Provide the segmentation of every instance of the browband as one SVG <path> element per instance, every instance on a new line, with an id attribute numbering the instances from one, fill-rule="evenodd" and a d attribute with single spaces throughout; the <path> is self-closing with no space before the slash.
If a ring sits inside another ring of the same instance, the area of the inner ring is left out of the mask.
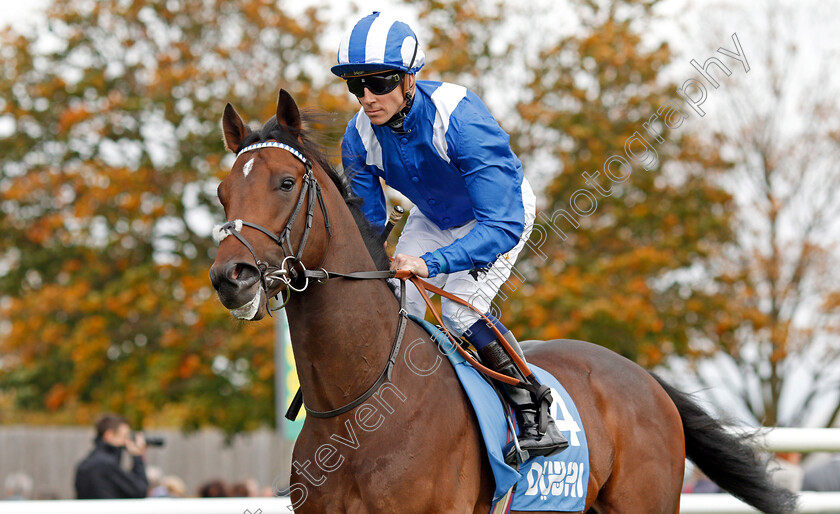
<path id="1" fill-rule="evenodd" d="M 273 141 L 269 141 L 265 142 L 257 143 L 248 146 L 240 150 L 237 154 L 236 158 L 247 152 L 269 147 L 281 148 L 289 152 L 301 161 L 307 169 L 311 169 L 311 165 L 307 159 L 296 149 L 288 145 Z"/>

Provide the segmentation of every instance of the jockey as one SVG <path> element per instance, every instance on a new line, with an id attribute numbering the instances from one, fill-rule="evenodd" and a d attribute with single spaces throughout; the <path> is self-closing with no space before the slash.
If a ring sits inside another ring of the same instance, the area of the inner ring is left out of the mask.
<path id="1" fill-rule="evenodd" d="M 433 81 L 417 81 L 415 74 L 424 66 L 424 54 L 412 29 L 407 24 L 374 12 L 358 21 L 340 43 L 337 63 L 330 71 L 346 81 L 349 91 L 356 96 L 362 108 L 349 122 L 341 145 L 343 165 L 354 194 L 364 199 L 363 211 L 374 227 L 381 228 L 386 224 L 386 206 L 380 178 L 410 199 L 414 204 L 395 250 L 391 268 L 408 270 L 470 303 L 485 313 L 502 284 L 507 280 L 514 262 L 530 235 L 535 217 L 535 196 L 523 173 L 521 163 L 510 147 L 509 138 L 476 94 L 461 86 Z M 521 379 L 521 373 L 485 321 L 475 312 L 443 298 L 442 311 L 448 327 L 474 345 L 486 363 L 500 373 Z M 507 392 L 520 414 L 520 447 L 533 455 L 550 455 L 569 445 L 550 417 L 544 434 L 538 429 L 538 406 L 535 396 L 525 388 L 507 386 Z M 418 291 L 409 289 L 406 300 L 408 313 L 423 317 L 427 306 Z M 514 337 L 497 319 L 490 318 L 524 362 L 522 350 Z"/>

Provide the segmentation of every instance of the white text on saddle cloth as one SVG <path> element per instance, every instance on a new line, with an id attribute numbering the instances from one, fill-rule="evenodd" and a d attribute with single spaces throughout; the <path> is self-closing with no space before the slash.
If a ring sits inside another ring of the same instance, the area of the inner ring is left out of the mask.
<path id="1" fill-rule="evenodd" d="M 582 462 L 546 461 L 542 462 L 532 462 L 525 474 L 528 482 L 528 487 L 524 494 L 526 496 L 540 495 L 541 499 L 546 500 L 549 496 L 554 497 L 581 497 L 583 493 L 583 476 L 585 468 Z"/>
<path id="2" fill-rule="evenodd" d="M 577 434 L 581 432 L 581 428 L 575 420 L 559 392 L 555 388 L 550 388 L 553 401 L 549 411 L 555 420 L 555 425 L 558 430 L 564 433 L 567 437 L 571 446 L 580 446 L 580 439 Z"/>
<path id="3" fill-rule="evenodd" d="M 528 487 L 524 494 L 526 496 L 534 496 L 539 495 L 544 501 L 550 497 L 580 497 L 583 493 L 583 478 L 585 467 L 583 462 L 546 461 L 542 462 L 532 462 L 525 474 L 528 482 Z M 550 388 L 553 401 L 550 410 L 555 420 L 556 427 L 567 436 L 570 446 L 580 446 L 580 439 L 577 434 L 582 430 L 570 412 L 561 394 L 556 389 Z"/>

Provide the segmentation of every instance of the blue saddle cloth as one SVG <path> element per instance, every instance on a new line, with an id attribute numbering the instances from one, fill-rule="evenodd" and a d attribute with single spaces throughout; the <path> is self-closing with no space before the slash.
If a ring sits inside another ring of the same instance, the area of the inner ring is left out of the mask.
<path id="1" fill-rule="evenodd" d="M 516 487 L 511 505 L 511 510 L 530 511 L 578 512 L 584 510 L 590 468 L 588 447 L 582 421 L 574 402 L 565 389 L 551 374 L 532 364 L 528 365 L 542 383 L 550 387 L 554 402 L 550 408 L 557 427 L 569 440 L 569 447 L 553 457 L 534 457 L 521 465 L 519 471 L 506 464 L 501 450 L 512 438 L 504 413 L 504 406 L 491 386 L 455 349 L 445 334 L 436 327 L 422 319 L 411 316 L 413 320 L 425 328 L 450 360 L 473 406 L 485 444 L 495 480 L 494 503 L 501 501 L 512 488 Z"/>

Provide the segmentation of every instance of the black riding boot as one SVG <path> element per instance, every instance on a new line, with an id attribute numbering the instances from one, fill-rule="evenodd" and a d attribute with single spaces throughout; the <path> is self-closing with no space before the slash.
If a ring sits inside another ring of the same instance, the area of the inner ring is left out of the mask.
<path id="1" fill-rule="evenodd" d="M 516 405 L 521 419 L 519 441 L 520 449 L 528 451 L 530 456 L 547 456 L 558 453 L 568 447 L 568 441 L 558 430 L 552 418 L 549 414 L 547 427 L 544 433 L 540 432 L 538 419 L 539 407 L 533 394 L 525 388 L 505 384 L 507 394 L 512 403 Z M 495 340 L 479 350 L 480 355 L 493 369 L 505 375 L 522 380 L 522 376 L 518 369 L 499 341 Z M 524 362 L 524 355 L 517 341 L 509 330 L 504 335 L 506 340 Z"/>

